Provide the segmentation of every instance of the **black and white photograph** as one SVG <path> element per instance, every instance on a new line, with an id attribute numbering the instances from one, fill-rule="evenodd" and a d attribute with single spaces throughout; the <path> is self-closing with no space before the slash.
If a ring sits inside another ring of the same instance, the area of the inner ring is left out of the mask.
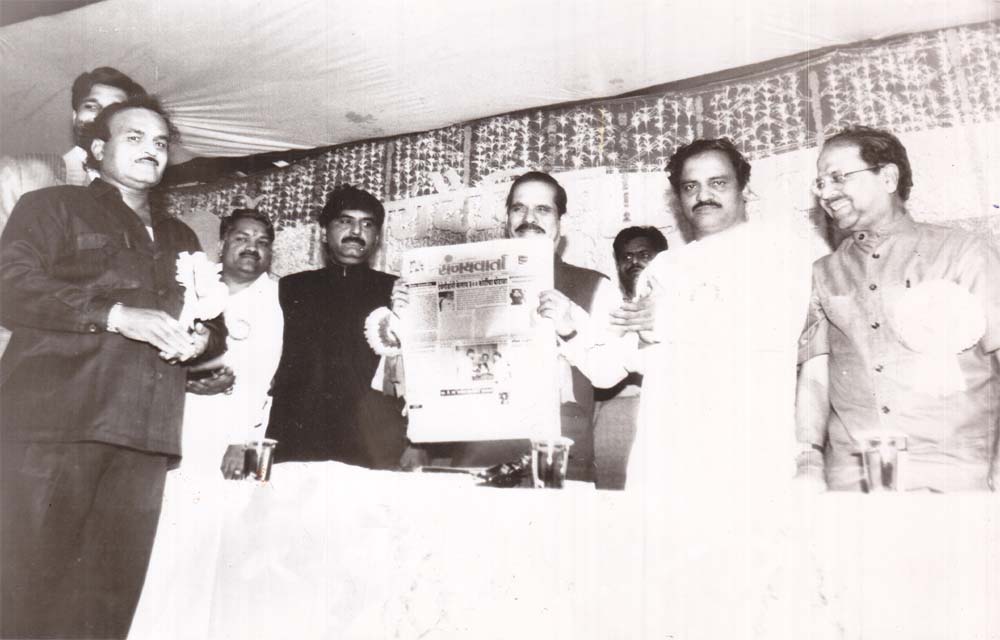
<path id="1" fill-rule="evenodd" d="M 336 640 L 1000 640 L 1000 0 L 620 0 L 0 0 L 0 639 Z"/>

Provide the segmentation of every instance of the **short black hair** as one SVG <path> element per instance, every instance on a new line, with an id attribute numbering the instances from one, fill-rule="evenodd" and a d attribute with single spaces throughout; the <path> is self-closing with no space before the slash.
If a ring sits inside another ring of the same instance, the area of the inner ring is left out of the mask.
<path id="1" fill-rule="evenodd" d="M 509 211 L 513 203 L 513 194 L 516 188 L 520 185 L 527 182 L 542 182 L 553 187 L 555 194 L 555 204 L 560 217 L 567 211 L 567 195 L 565 190 L 554 177 L 547 173 L 539 171 L 531 171 L 516 178 L 511 185 L 507 195 L 505 209 Z"/>
<path id="2" fill-rule="evenodd" d="M 342 185 L 337 187 L 327 195 L 327 200 L 318 218 L 319 224 L 324 228 L 336 217 L 345 211 L 352 210 L 367 212 L 374 216 L 379 230 L 383 226 L 385 215 L 385 209 L 381 202 L 373 195 L 367 191 L 348 185 Z"/>
<path id="3" fill-rule="evenodd" d="M 110 122 L 116 114 L 129 109 L 144 109 L 155 112 L 164 119 L 171 141 L 177 136 L 169 116 L 157 97 L 145 94 L 141 94 L 128 98 L 123 102 L 110 105 L 101 111 L 94 121 L 85 129 L 84 140 L 87 157 L 86 165 L 91 168 L 99 169 L 99 162 L 93 155 L 91 148 L 93 140 L 98 139 L 106 141 L 110 139 Z"/>
<path id="4" fill-rule="evenodd" d="M 912 172 L 906 149 L 895 135 L 887 131 L 866 126 L 856 125 L 847 128 L 825 140 L 824 147 L 836 144 L 850 144 L 858 147 L 862 159 L 870 165 L 877 166 L 891 163 L 897 166 L 899 173 L 899 177 L 897 185 L 897 193 L 903 201 L 907 200 L 913 185 Z"/>
<path id="5" fill-rule="evenodd" d="M 112 67 L 98 67 L 91 71 L 82 73 L 73 82 L 71 93 L 71 104 L 74 111 L 78 110 L 79 106 L 89 93 L 94 85 L 99 84 L 115 87 L 122 90 L 128 98 L 146 94 L 146 90 L 127 75 Z"/>
<path id="6" fill-rule="evenodd" d="M 244 208 L 238 208 L 233 210 L 229 216 L 221 218 L 219 230 L 219 238 L 224 240 L 237 221 L 244 219 L 253 220 L 262 224 L 265 228 L 269 240 L 274 241 L 275 237 L 275 230 L 273 224 L 268 216 L 262 212 L 256 209 Z"/>
<path id="7" fill-rule="evenodd" d="M 736 173 L 738 186 L 742 190 L 750 180 L 751 166 L 729 138 L 723 137 L 714 139 L 697 139 L 688 144 L 677 148 L 670 158 L 667 167 L 669 181 L 675 193 L 680 194 L 680 182 L 685 163 L 691 157 L 710 151 L 720 151 L 728 157 Z"/>
<path id="8" fill-rule="evenodd" d="M 665 237 L 656 227 L 650 226 L 632 226 L 621 230 L 614 239 L 613 244 L 613 250 L 616 261 L 620 260 L 626 244 L 637 238 L 647 238 L 652 244 L 656 252 L 659 253 L 668 249 L 668 243 Z"/>

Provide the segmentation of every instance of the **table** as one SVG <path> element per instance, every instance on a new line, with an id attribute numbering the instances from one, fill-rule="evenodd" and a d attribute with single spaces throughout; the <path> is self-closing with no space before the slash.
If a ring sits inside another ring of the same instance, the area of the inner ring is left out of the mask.
<path id="1" fill-rule="evenodd" d="M 737 630 L 726 637 L 1000 639 L 1000 499 L 990 494 L 942 495 L 882 495 L 832 494 L 795 499 L 790 520 L 778 531 L 762 526 L 754 539 L 720 550 L 712 545 L 728 536 L 724 516 L 705 528 L 683 522 L 683 514 L 652 515 L 642 497 L 573 485 L 562 491 L 476 487 L 470 476 L 376 472 L 331 462 L 276 464 L 270 483 L 216 481 L 193 488 L 168 482 L 167 500 L 195 501 L 218 513 L 218 521 L 187 523 L 197 545 L 172 550 L 172 570 L 151 570 L 130 638 L 424 638 L 669 639 L 718 638 L 719 629 Z"/>

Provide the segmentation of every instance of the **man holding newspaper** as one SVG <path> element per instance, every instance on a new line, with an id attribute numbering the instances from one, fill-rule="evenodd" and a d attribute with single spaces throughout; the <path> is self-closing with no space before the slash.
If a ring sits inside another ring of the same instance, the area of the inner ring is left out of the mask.
<path id="1" fill-rule="evenodd" d="M 601 273 L 567 264 L 558 255 L 561 236 L 560 222 L 567 209 L 567 197 L 564 189 L 550 174 L 534 171 L 520 176 L 513 183 L 506 199 L 506 235 L 510 238 L 546 237 L 552 242 L 554 287 L 538 293 L 537 314 L 551 320 L 557 336 L 561 434 L 573 440 L 567 476 L 573 480 L 593 481 L 593 425 L 594 387 L 588 378 L 600 373 L 599 367 L 588 366 L 576 351 L 577 335 L 589 331 L 590 317 L 607 319 L 609 313 L 621 303 L 614 284 Z M 462 467 L 483 467 L 517 459 L 529 451 L 529 442 L 523 439 L 457 442 L 449 452 L 451 465 Z M 393 291 L 393 311 L 402 314 L 410 302 L 410 294 L 405 285 L 397 283 Z M 411 457 L 420 461 L 420 451 L 410 450 Z"/>

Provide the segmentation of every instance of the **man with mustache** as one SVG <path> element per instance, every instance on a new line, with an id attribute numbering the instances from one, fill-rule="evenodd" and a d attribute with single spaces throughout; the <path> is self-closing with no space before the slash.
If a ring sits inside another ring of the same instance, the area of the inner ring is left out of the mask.
<path id="1" fill-rule="evenodd" d="M 544 172 L 532 171 L 515 178 L 506 198 L 507 221 L 505 230 L 507 237 L 545 236 L 552 242 L 554 265 L 554 289 L 540 292 L 537 310 L 540 315 L 553 320 L 560 351 L 560 418 L 562 435 L 573 439 L 566 476 L 571 479 L 590 482 L 594 481 L 594 439 L 593 430 L 594 388 L 588 376 L 606 371 L 601 355 L 591 358 L 588 347 L 593 341 L 589 335 L 592 324 L 591 316 L 605 321 L 620 299 L 607 277 L 598 272 L 566 263 L 560 258 L 561 219 L 567 210 L 567 193 L 556 179 Z M 498 440 L 494 441 L 461 442 L 450 445 L 412 446 L 407 450 L 402 465 L 407 468 L 440 461 L 463 467 L 487 467 L 516 460 L 531 450 L 527 440 Z M 393 310 L 399 313 L 408 305 L 409 297 L 405 287 L 397 286 L 393 292 Z M 528 303 L 519 297 L 516 303 L 512 294 L 512 304 Z M 374 386 L 382 386 L 383 380 L 379 376 Z M 400 386 L 397 382 L 395 389 L 398 394 Z"/>
<path id="2" fill-rule="evenodd" d="M 379 244 L 385 213 L 383 206 L 371 193 L 347 185 L 331 192 L 318 220 L 326 235 L 327 263 L 326 268 L 286 276 L 279 281 L 279 297 L 285 321 L 283 351 L 274 384 L 269 436 L 278 440 L 275 461 L 333 460 L 371 468 L 397 468 L 405 444 L 400 400 L 384 396 L 369 387 L 379 359 L 368 346 L 364 336 L 364 320 L 373 309 L 388 303 L 395 277 L 369 268 L 368 262 Z"/>
<path id="3" fill-rule="evenodd" d="M 782 621 L 796 582 L 781 583 L 778 568 L 795 565 L 785 557 L 787 539 L 781 535 L 795 513 L 789 506 L 795 475 L 794 421 L 796 342 L 808 304 L 812 250 L 799 235 L 791 212 L 767 222 L 750 218 L 746 209 L 751 167 L 734 143 L 724 139 L 700 139 L 677 148 L 668 163 L 669 181 L 695 237 L 687 244 L 659 254 L 642 273 L 635 289 L 639 297 L 612 314 L 613 325 L 627 331 L 633 342 L 607 343 L 596 350 L 621 351 L 620 377 L 631 369 L 644 373 L 637 430 L 627 467 L 626 490 L 642 502 L 640 521 L 647 541 L 642 557 L 651 577 L 668 575 L 642 605 L 695 637 L 730 638 L 752 636 L 758 622 Z M 705 616 L 703 602 L 724 601 L 740 604 L 723 616 Z M 730 567 L 725 580 L 719 580 L 718 567 Z M 761 637 L 774 637 L 776 629 L 766 629 Z M 629 367 L 629 356 L 639 360 Z"/>
<path id="4" fill-rule="evenodd" d="M 221 220 L 219 229 L 222 279 L 230 290 L 223 315 L 229 332 L 224 356 L 192 367 L 188 375 L 180 465 L 168 473 L 166 494 L 148 574 L 130 636 L 136 638 L 167 636 L 179 638 L 198 637 L 198 629 L 203 629 L 211 613 L 214 566 L 204 560 L 215 557 L 221 540 L 226 495 L 204 490 L 207 484 L 220 477 L 241 478 L 244 464 L 244 443 L 262 438 L 269 408 L 268 393 L 281 353 L 283 318 L 278 298 L 278 282 L 269 272 L 275 230 L 267 215 L 254 209 L 237 209 Z M 193 553 L 177 553 L 177 549 L 198 549 Z M 183 580 L 184 590 L 176 587 Z"/>
<path id="5" fill-rule="evenodd" d="M 633 299 L 636 293 L 635 288 L 638 277 L 653 259 L 660 253 L 668 248 L 667 240 L 659 230 L 652 226 L 639 227 L 627 227 L 620 231 L 613 242 L 613 249 L 622 297 L 627 300 Z"/>
<path id="6" fill-rule="evenodd" d="M 774 494 L 791 484 L 794 472 L 795 343 L 808 302 L 808 272 L 815 250 L 796 241 L 789 216 L 769 223 L 748 220 L 745 195 L 752 167 L 730 140 L 699 139 L 676 149 L 668 164 L 669 181 L 695 237 L 689 244 L 658 255 L 644 271 L 637 286 L 638 300 L 626 303 L 613 316 L 612 325 L 641 334 L 640 367 L 644 374 L 636 439 L 629 459 L 627 489 L 649 489 L 696 504 Z"/>
<path id="7" fill-rule="evenodd" d="M 109 107 L 95 120 L 89 160 L 100 174 L 89 186 L 58 186 L 28 193 L 19 201 L 0 240 L 0 318 L 14 333 L 3 358 L 0 382 L 0 503 L 3 637 L 125 637 L 137 602 L 157 526 L 167 466 L 179 456 L 184 398 L 185 364 L 201 354 L 212 358 L 224 349 L 224 325 L 185 327 L 178 322 L 185 295 L 175 276 L 178 253 L 201 250 L 193 230 L 153 209 L 148 196 L 166 169 L 171 128 L 157 100 L 143 95 Z"/>
<path id="8" fill-rule="evenodd" d="M 570 479 L 594 482 L 593 412 L 594 408 L 594 389 L 589 379 L 589 362 L 583 361 L 576 367 L 575 337 L 590 324 L 589 316 L 604 319 L 617 306 L 619 298 L 607 277 L 598 272 L 566 263 L 560 258 L 561 220 L 567 209 L 567 196 L 564 188 L 548 173 L 532 171 L 519 176 L 512 184 L 506 202 L 507 217 L 506 232 L 508 237 L 546 236 L 552 242 L 554 266 L 554 290 L 541 292 L 538 302 L 538 313 L 553 320 L 560 343 L 562 376 L 560 414 L 562 434 L 573 440 L 567 474 Z M 452 463 L 459 466 L 488 466 L 517 459 L 530 448 L 524 441 L 473 442 L 457 444 Z"/>
<path id="9" fill-rule="evenodd" d="M 0 157 L 0 233 L 22 194 L 39 189 L 60 184 L 86 186 L 98 175 L 96 170 L 87 168 L 86 163 L 89 140 L 85 132 L 87 125 L 91 124 L 103 108 L 131 97 L 147 94 L 141 86 L 126 75 L 111 67 L 100 67 L 76 77 L 72 87 L 71 95 L 72 113 L 71 120 L 75 146 L 61 157 L 50 154 L 27 155 L 14 157 Z M 0 328 L 0 354 L 2 354 L 10 335 L 6 329 Z"/>
<path id="10" fill-rule="evenodd" d="M 597 487 L 607 489 L 623 489 L 625 482 L 625 467 L 635 434 L 642 376 L 636 372 L 632 372 L 611 389 L 597 389 L 595 393 L 596 400 L 594 432 L 595 446 L 595 478 Z M 668 248 L 667 240 L 659 230 L 651 226 L 633 226 L 621 230 L 612 243 L 621 293 L 624 301 L 632 301 L 636 296 L 636 285 L 639 275 L 657 255 Z"/>
<path id="11" fill-rule="evenodd" d="M 98 175 L 97 170 L 86 166 L 89 142 L 86 129 L 107 106 L 121 102 L 131 97 L 146 95 L 144 88 L 125 74 L 111 67 L 98 67 L 91 71 L 83 73 L 74 80 L 71 91 L 71 123 L 75 145 L 60 158 L 54 155 L 42 154 L 0 158 L 0 231 L 21 194 L 34 190 L 59 184 L 86 186 Z"/>
<path id="12" fill-rule="evenodd" d="M 77 76 L 73 84 L 71 93 L 72 105 L 72 122 L 75 146 L 62 156 L 65 172 L 65 184 L 85 186 L 97 177 L 97 172 L 87 166 L 87 150 L 90 138 L 87 130 L 104 108 L 132 97 L 146 95 L 145 89 L 125 74 L 112 67 L 100 67 Z"/>
<path id="13" fill-rule="evenodd" d="M 269 420 L 263 409 L 269 408 L 268 393 L 282 352 L 283 316 L 279 302 L 277 280 L 269 274 L 275 230 L 267 215 L 254 209 L 235 209 L 229 216 L 222 218 L 219 229 L 222 279 L 230 291 L 224 315 L 229 335 L 226 353 L 219 359 L 203 363 L 190 369 L 186 388 L 189 394 L 186 410 L 181 469 L 196 475 L 215 477 L 221 472 L 225 477 L 235 477 L 243 471 L 243 453 L 238 444 L 262 438 Z"/>
<path id="14" fill-rule="evenodd" d="M 914 180 L 905 148 L 890 132 L 856 126 L 828 138 L 818 158 L 814 191 L 822 208 L 846 236 L 835 252 L 814 264 L 810 311 L 799 345 L 798 439 L 804 451 L 800 458 L 800 475 L 835 490 L 870 490 L 859 453 L 873 436 L 904 436 L 907 451 L 901 479 L 905 489 L 939 491 L 1000 490 L 1000 463 L 998 459 L 1000 382 L 1000 252 L 991 240 L 957 229 L 915 222 L 906 205 Z"/>

